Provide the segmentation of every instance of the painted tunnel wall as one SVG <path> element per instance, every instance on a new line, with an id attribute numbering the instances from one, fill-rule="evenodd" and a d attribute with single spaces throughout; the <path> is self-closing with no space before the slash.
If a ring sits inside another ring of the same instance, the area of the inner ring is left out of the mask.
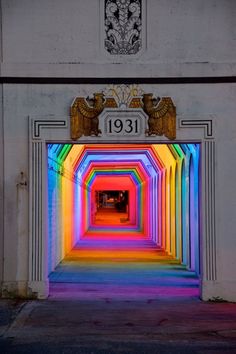
<path id="1" fill-rule="evenodd" d="M 152 239 L 161 248 L 199 275 L 200 270 L 199 257 L 200 222 L 199 217 L 199 170 L 200 144 L 169 144 L 137 145 L 133 144 L 111 145 L 49 144 L 48 149 L 48 271 L 50 273 L 80 239 L 88 236 L 99 237 L 107 237 L 114 241 L 123 237 L 130 238 L 137 236 Z M 119 190 L 130 190 L 131 222 L 127 225 L 94 225 L 94 218 L 96 214 L 95 197 L 95 191 L 100 189 Z"/>

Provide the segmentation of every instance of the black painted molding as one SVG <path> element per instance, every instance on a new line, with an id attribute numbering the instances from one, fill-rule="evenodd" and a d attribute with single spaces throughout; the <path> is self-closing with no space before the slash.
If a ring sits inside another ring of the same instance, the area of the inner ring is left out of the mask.
<path id="1" fill-rule="evenodd" d="M 145 78 L 140 77 L 134 78 L 126 78 L 128 77 L 120 78 L 115 77 L 113 78 L 83 78 L 76 77 L 71 78 L 69 77 L 0 77 L 0 83 L 5 84 L 209 84 L 232 83 L 236 83 L 236 76 L 219 76 L 217 77 L 165 77 L 157 78 L 159 77 Z"/>

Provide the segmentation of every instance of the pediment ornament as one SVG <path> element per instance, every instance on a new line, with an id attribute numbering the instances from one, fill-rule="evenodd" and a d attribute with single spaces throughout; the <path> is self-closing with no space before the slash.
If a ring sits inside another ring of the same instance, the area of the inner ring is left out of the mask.
<path id="1" fill-rule="evenodd" d="M 94 93 L 93 97 L 76 97 L 73 102 L 70 112 L 71 128 L 71 139 L 76 140 L 84 136 L 93 136 L 97 137 L 102 133 L 99 127 L 99 117 L 105 108 L 120 110 L 122 113 L 126 109 L 142 109 L 147 116 L 147 121 L 145 125 L 145 136 L 163 136 L 173 141 L 176 137 L 176 109 L 171 98 L 172 97 L 156 97 L 151 93 L 144 93 L 138 86 L 130 85 L 121 85 L 116 87 L 112 86 L 103 92 Z"/>

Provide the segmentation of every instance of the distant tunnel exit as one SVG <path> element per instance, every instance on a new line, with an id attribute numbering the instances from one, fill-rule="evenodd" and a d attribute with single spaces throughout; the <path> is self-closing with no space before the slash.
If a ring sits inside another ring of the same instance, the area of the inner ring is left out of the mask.
<path id="1" fill-rule="evenodd" d="M 123 223 L 130 223 L 130 214 L 129 191 L 127 190 L 95 190 L 95 200 L 93 203 L 94 207 L 91 209 L 91 213 L 93 213 L 93 223 L 96 225 L 105 225 L 109 224 L 114 225 L 119 225 Z M 106 187 L 103 185 L 104 189 Z"/>
<path id="2" fill-rule="evenodd" d="M 119 144 L 115 145 L 107 144 L 48 144 L 47 148 L 48 154 L 48 273 L 52 272 L 63 259 L 78 243 L 83 241 L 104 239 L 112 241 L 115 248 L 115 243 L 125 239 L 133 240 L 137 239 L 151 240 L 156 246 L 188 269 L 200 275 L 199 249 L 200 227 L 199 198 L 199 172 L 200 144 L 182 144 Z"/>

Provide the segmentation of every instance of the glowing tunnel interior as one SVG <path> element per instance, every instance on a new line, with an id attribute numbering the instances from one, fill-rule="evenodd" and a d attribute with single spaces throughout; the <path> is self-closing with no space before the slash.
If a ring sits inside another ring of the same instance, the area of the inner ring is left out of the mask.
<path id="1" fill-rule="evenodd" d="M 114 244 L 118 240 L 131 239 L 148 239 L 153 241 L 157 246 L 189 269 L 199 274 L 200 270 L 199 259 L 199 172 L 200 144 L 119 144 L 115 145 L 107 144 L 51 144 L 47 144 L 48 156 L 48 273 L 52 272 L 60 262 L 80 241 L 87 238 L 97 240 L 110 239 Z M 115 199 L 119 209 L 116 213 L 109 205 L 108 195 Z M 126 201 L 121 210 L 121 196 L 126 196 Z M 100 216 L 106 217 L 105 212 L 110 216 L 101 220 Z"/>

